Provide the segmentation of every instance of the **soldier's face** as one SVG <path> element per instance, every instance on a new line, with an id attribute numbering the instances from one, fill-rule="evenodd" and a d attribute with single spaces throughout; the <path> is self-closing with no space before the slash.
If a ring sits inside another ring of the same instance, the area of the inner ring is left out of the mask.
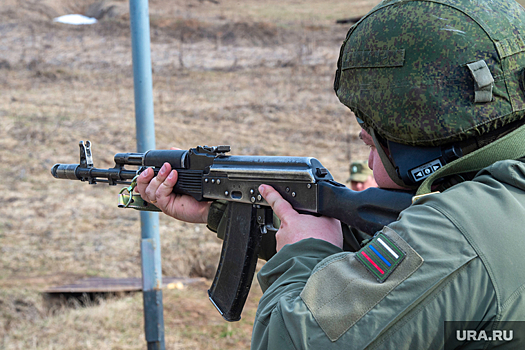
<path id="1" fill-rule="evenodd" d="M 368 188 L 373 187 L 377 187 L 377 184 L 373 176 L 369 175 L 366 181 L 362 182 L 355 181 L 351 181 L 350 186 L 351 189 L 355 191 L 362 191 Z"/>
<path id="2" fill-rule="evenodd" d="M 359 136 L 364 143 L 370 147 L 370 151 L 369 155 L 368 164 L 373 171 L 374 178 L 379 188 L 398 189 L 404 189 L 396 184 L 388 175 L 378 153 L 372 138 L 364 129 L 360 132 Z"/>

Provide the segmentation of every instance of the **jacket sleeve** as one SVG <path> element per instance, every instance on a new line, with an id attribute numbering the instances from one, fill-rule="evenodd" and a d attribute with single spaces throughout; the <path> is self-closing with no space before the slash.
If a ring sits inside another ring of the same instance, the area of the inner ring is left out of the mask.
<path id="1" fill-rule="evenodd" d="M 304 310 L 300 313 L 296 314 L 299 310 L 294 307 L 295 303 L 303 304 L 300 295 L 313 270 L 321 261 L 327 257 L 342 251 L 341 249 L 325 241 L 314 239 L 307 239 L 291 245 L 287 245 L 265 264 L 258 274 L 259 283 L 264 293 L 259 303 L 252 336 L 252 349 L 296 349 L 289 336 L 289 332 L 302 332 L 298 329 L 286 329 L 283 318 L 285 313 L 292 317 L 308 316 L 308 310 Z"/>
<path id="2" fill-rule="evenodd" d="M 486 269 L 473 248 L 459 231 L 455 223 L 430 205 L 404 211 L 399 221 L 383 229 L 365 246 L 357 252 L 344 252 L 329 243 L 313 239 L 305 240 L 285 247 L 264 265 L 258 276 L 264 294 L 260 301 L 252 336 L 252 349 L 382 349 L 386 348 L 405 349 L 428 348 L 443 349 L 445 321 L 460 320 L 489 320 L 496 314 L 495 293 Z M 393 260 L 386 255 L 390 247 L 398 258 Z M 372 255 L 377 251 L 390 263 L 390 267 L 377 256 Z M 383 247 L 378 242 L 379 237 L 387 245 Z"/>

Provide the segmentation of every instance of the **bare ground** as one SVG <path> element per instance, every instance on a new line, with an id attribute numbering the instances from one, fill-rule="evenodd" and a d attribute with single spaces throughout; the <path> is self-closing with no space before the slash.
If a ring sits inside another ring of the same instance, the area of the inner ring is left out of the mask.
<path id="1" fill-rule="evenodd" d="M 140 224 L 137 212 L 116 208 L 118 188 L 52 179 L 50 169 L 54 163 L 78 163 L 78 141 L 91 139 L 96 167 L 112 167 L 113 154 L 136 150 L 129 17 L 126 1 L 42 0 L 5 0 L 0 7 L 0 169 L 2 201 L 0 208 L 0 349 L 144 349 L 141 295 L 101 301 L 86 307 L 51 306 L 42 293 L 47 287 L 90 276 L 111 277 L 140 277 Z M 233 154 L 311 156 L 318 158 L 340 182 L 346 181 L 349 159 L 364 158 L 368 150 L 357 141 L 357 128 L 351 114 L 335 97 L 332 86 L 337 57 L 348 26 L 335 25 L 335 19 L 362 15 L 372 8 L 377 1 L 213 1 L 151 0 L 150 4 L 156 137 L 157 148 L 229 144 Z M 207 283 L 164 292 L 167 349 L 247 349 L 260 290 L 255 284 L 241 322 L 233 324 L 224 322 L 206 298 Z M 202 225 L 183 224 L 162 216 L 160 222 L 163 275 L 213 277 L 221 242 Z M 51 22 L 53 18 L 65 13 L 89 13 L 102 18 L 95 26 L 70 26 Z"/>

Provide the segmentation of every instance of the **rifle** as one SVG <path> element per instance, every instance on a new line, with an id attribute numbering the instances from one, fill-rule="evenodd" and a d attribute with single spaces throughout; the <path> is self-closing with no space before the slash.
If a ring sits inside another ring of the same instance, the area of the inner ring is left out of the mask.
<path id="1" fill-rule="evenodd" d="M 151 150 L 144 153 L 118 153 L 114 156 L 115 166 L 109 169 L 94 168 L 90 141 L 80 141 L 80 164 L 55 164 L 50 171 L 55 178 L 86 181 L 91 185 L 101 181 L 110 185 L 122 184 L 129 185 L 119 192 L 118 207 L 142 210 L 160 211 L 156 206 L 143 200 L 139 195 L 133 192 L 136 177 L 147 167 L 154 168 L 155 176 L 166 161 L 178 172 L 178 180 L 174 188 L 174 193 L 190 195 L 198 201 L 227 200 L 229 204 L 224 215 L 227 223 L 219 264 L 213 281 L 208 293 L 212 303 L 227 321 L 239 321 L 254 275 L 262 236 L 276 233 L 277 229 L 273 226 L 273 213 L 270 206 L 258 192 L 259 185 L 266 184 L 273 186 L 298 212 L 333 217 L 350 226 L 372 235 L 397 219 L 399 213 L 411 204 L 413 194 L 401 191 L 370 188 L 358 193 L 335 181 L 330 173 L 317 159 L 309 157 L 262 156 L 239 156 L 227 155 L 231 146 L 200 146 L 186 150 Z M 135 170 L 124 168 L 128 166 L 137 166 Z"/>

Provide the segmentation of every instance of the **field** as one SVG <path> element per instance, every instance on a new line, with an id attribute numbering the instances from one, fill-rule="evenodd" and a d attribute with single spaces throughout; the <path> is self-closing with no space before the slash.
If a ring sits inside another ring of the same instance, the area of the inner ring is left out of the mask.
<path id="1" fill-rule="evenodd" d="M 0 349 L 145 349 L 141 294 L 136 294 L 89 302 L 83 306 L 78 303 L 53 303 L 42 292 L 47 288 L 87 277 L 140 277 L 140 225 L 138 212 L 115 207 L 119 187 L 93 186 L 78 182 L 53 179 L 49 171 L 54 163 L 78 163 L 78 141 L 92 141 L 95 167 L 111 168 L 114 153 L 136 151 L 131 47 L 127 1 L 63 0 L 3 0 L 0 6 L 0 192 L 3 198 L 0 208 Z M 232 154 L 310 156 L 318 158 L 340 183 L 347 181 L 349 160 L 366 158 L 367 150 L 357 138 L 358 129 L 349 110 L 338 102 L 332 87 L 339 49 L 350 24 L 338 25 L 335 20 L 363 15 L 379 1 L 375 0 L 350 1 L 294 0 L 280 1 L 186 0 L 150 0 L 150 8 L 156 141 L 158 150 L 175 146 L 185 149 L 199 145 L 231 144 Z M 206 292 L 217 265 L 221 242 L 203 226 L 183 224 L 161 215 L 160 224 L 163 275 L 173 277 L 205 277 L 207 282 L 164 290 L 166 349 L 229 349 L 248 348 L 258 299 L 262 295 L 255 281 L 241 322 L 228 325 L 208 301 Z M 70 12 L 102 17 L 94 26 L 74 26 L 52 22 L 53 18 Z"/>

